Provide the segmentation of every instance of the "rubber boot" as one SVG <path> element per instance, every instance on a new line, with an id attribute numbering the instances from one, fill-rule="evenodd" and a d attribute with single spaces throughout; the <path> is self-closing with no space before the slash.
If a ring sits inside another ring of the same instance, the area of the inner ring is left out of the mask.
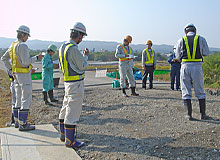
<path id="1" fill-rule="evenodd" d="M 49 103 L 47 93 L 48 92 L 44 91 L 42 92 L 44 97 L 44 101 L 46 105 L 50 105 L 50 101 Z"/>
<path id="2" fill-rule="evenodd" d="M 132 92 L 131 95 L 134 96 L 138 96 L 140 95 L 135 92 L 135 87 L 130 87 Z"/>
<path id="3" fill-rule="evenodd" d="M 15 128 L 18 128 L 19 127 L 18 114 L 19 108 L 13 108 L 12 112 L 13 112 L 14 119 L 15 123 L 14 122 L 15 126 L 14 124 Z"/>
<path id="4" fill-rule="evenodd" d="M 65 142 L 65 138 L 64 125 L 64 119 L 60 119 L 59 121 L 60 131 L 60 140 L 63 142 Z"/>
<path id="5" fill-rule="evenodd" d="M 35 130 L 35 126 L 31 125 L 28 123 L 27 124 L 28 114 L 29 110 L 27 109 L 23 109 L 25 110 L 19 110 L 18 114 L 19 124 L 19 131 L 26 131 Z"/>
<path id="6" fill-rule="evenodd" d="M 64 128 L 65 132 L 64 130 L 65 134 L 65 146 L 69 148 L 73 148 L 74 149 L 82 147 L 84 144 L 84 142 L 82 142 L 75 140 L 75 133 L 76 125 L 69 125 L 65 124 L 64 126 L 65 126 Z"/>
<path id="7" fill-rule="evenodd" d="M 201 120 L 209 120 L 212 118 L 208 116 L 206 114 L 206 100 L 204 99 L 199 99 L 199 104 L 201 116 Z"/>
<path id="8" fill-rule="evenodd" d="M 49 97 L 51 102 L 57 102 L 59 101 L 55 99 L 53 95 L 53 90 L 49 90 L 48 93 Z"/>
<path id="9" fill-rule="evenodd" d="M 187 111 L 187 113 L 186 118 L 191 121 L 194 120 L 195 120 L 192 116 L 192 108 L 191 99 L 184 99 L 184 105 Z"/>
<path id="10" fill-rule="evenodd" d="M 121 94 L 125 97 L 129 97 L 126 93 L 125 88 L 122 88 L 122 90 L 123 94 Z"/>

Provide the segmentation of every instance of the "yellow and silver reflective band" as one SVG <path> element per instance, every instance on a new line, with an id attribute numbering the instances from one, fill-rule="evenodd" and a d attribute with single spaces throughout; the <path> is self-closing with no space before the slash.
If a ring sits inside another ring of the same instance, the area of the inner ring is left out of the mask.
<path id="1" fill-rule="evenodd" d="M 64 52 L 64 71 L 65 69 L 64 76 L 64 82 L 65 80 L 66 75 L 68 78 L 69 74 L 68 67 L 68 63 L 66 59 L 66 53 L 69 48 L 75 44 L 69 44 L 65 47 Z"/>
<path id="2" fill-rule="evenodd" d="M 152 49 L 152 57 L 150 59 L 150 55 L 147 48 L 146 50 L 145 48 L 146 55 L 147 53 L 148 61 L 145 61 L 145 64 L 153 64 L 154 52 Z"/>
<path id="3" fill-rule="evenodd" d="M 19 41 L 15 41 L 14 43 L 13 41 L 11 48 L 11 52 L 10 56 L 12 63 L 12 72 L 15 72 L 16 66 L 16 56 L 14 56 L 14 53 L 16 53 L 16 48 L 19 43 Z"/>
<path id="4" fill-rule="evenodd" d="M 62 52 L 63 44 L 59 49 L 59 57 L 62 70 L 62 71 L 64 75 L 64 71 L 63 63 L 62 59 L 63 61 L 62 56 Z"/>
<path id="5" fill-rule="evenodd" d="M 86 74 L 82 74 L 82 75 L 68 76 L 64 76 L 64 81 L 75 81 L 84 79 L 85 75 Z"/>
<path id="6" fill-rule="evenodd" d="M 196 50 L 197 46 L 198 38 L 200 36 L 196 35 L 194 38 L 193 49 L 192 57 L 191 57 L 188 41 L 187 36 L 185 36 L 183 37 L 185 44 L 187 52 L 187 55 L 188 59 L 182 59 L 182 62 L 202 62 L 202 59 L 195 59 Z"/>
<path id="7" fill-rule="evenodd" d="M 28 68 L 20 68 L 16 67 L 14 70 L 15 73 L 29 73 L 32 68 L 32 64 L 31 66 L 30 64 Z"/>

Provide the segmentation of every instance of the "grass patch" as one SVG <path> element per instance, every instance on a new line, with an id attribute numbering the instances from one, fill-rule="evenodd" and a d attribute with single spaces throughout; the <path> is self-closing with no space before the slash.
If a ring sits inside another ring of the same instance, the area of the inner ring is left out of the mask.
<path id="1" fill-rule="evenodd" d="M 9 123 L 11 119 L 11 99 L 10 84 L 10 80 L 7 74 L 7 73 L 2 70 L 0 70 L 0 98 L 1 96 L 0 101 L 0 128 L 5 127 L 5 125 L 8 121 Z"/>

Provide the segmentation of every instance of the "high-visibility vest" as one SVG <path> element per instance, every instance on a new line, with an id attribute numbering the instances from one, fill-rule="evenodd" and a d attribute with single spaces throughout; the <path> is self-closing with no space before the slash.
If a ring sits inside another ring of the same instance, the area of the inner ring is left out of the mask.
<path id="1" fill-rule="evenodd" d="M 187 36 L 184 36 L 183 38 L 185 43 L 187 55 L 187 57 L 182 59 L 182 62 L 202 62 L 203 60 L 201 55 L 200 51 L 198 51 L 200 54 L 199 56 L 202 58 L 196 58 L 197 43 L 198 41 L 199 36 L 197 35 L 195 35 L 193 42 L 193 51 L 191 55 L 190 50 Z"/>
<path id="2" fill-rule="evenodd" d="M 70 65 L 67 60 L 67 53 L 68 49 L 72 46 L 73 46 L 75 45 L 71 43 L 67 43 L 65 44 L 64 44 L 60 47 L 59 52 L 59 58 L 63 74 L 64 74 L 64 81 L 67 82 L 71 82 L 83 80 L 85 76 L 83 72 L 83 74 L 80 74 L 74 71 L 70 66 Z"/>
<path id="3" fill-rule="evenodd" d="M 125 47 L 121 44 L 120 45 L 123 50 L 126 56 L 127 54 L 128 56 L 128 53 Z M 119 58 L 119 61 L 131 60 L 131 58 Z M 132 51 L 130 47 L 129 48 L 129 54 L 132 54 Z"/>
<path id="4" fill-rule="evenodd" d="M 151 58 L 147 48 L 145 50 L 148 60 L 149 61 L 145 61 L 145 64 L 153 64 L 154 55 L 154 51 L 152 49 L 152 56 Z"/>
<path id="5" fill-rule="evenodd" d="M 11 59 L 12 65 L 12 72 L 15 73 L 29 73 L 31 71 L 32 67 L 32 66 L 30 63 L 29 67 L 25 67 L 21 66 L 18 60 L 16 53 L 16 47 L 19 46 L 17 45 L 21 43 L 21 41 L 17 41 L 13 42 L 11 46 L 10 46 L 8 51 Z"/>

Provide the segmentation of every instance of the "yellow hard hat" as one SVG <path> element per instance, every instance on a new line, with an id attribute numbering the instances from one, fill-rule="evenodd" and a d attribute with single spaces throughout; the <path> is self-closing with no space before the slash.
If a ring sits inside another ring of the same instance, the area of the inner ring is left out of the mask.
<path id="1" fill-rule="evenodd" d="M 123 39 L 126 39 L 130 44 L 132 40 L 132 37 L 129 35 L 128 35 Z"/>
<path id="2" fill-rule="evenodd" d="M 147 40 L 146 44 L 148 45 L 151 44 L 152 46 L 152 41 L 151 40 Z"/>

